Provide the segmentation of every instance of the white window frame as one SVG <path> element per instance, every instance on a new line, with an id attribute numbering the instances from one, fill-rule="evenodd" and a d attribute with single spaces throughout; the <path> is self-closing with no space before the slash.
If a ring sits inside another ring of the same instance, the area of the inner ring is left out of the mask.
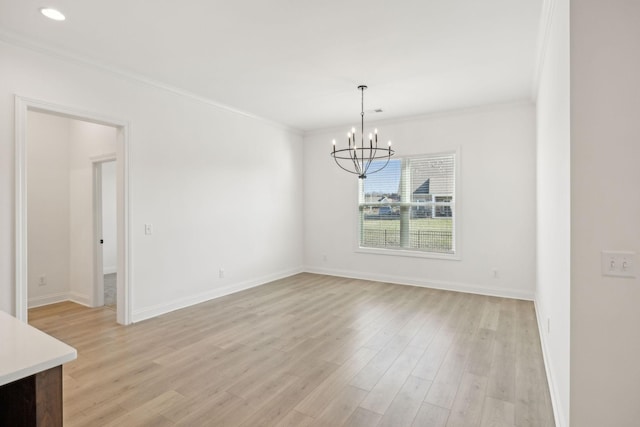
<path id="1" fill-rule="evenodd" d="M 461 240 L 461 232 L 460 228 L 462 213 L 460 197 L 462 185 L 461 180 L 461 151 L 459 147 L 455 150 L 401 156 L 400 159 L 405 159 L 425 157 L 434 157 L 453 154 L 455 155 L 455 174 L 454 199 L 451 203 L 452 209 L 452 221 L 453 243 L 454 253 L 443 253 L 401 248 L 394 249 L 384 248 L 364 247 L 360 246 L 361 234 L 360 195 L 361 197 L 362 180 L 357 180 L 355 199 L 355 241 L 354 252 L 365 254 L 385 255 L 406 257 L 449 260 L 459 261 L 462 259 Z"/>

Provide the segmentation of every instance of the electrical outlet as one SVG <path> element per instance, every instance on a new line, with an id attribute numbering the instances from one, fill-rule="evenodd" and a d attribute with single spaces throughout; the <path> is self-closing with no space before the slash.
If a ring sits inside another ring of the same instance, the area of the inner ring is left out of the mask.
<path id="1" fill-rule="evenodd" d="M 219 269 L 219 278 L 224 278 L 225 276 L 225 274 L 224 269 L 220 268 L 222 269 Z"/>
<path id="2" fill-rule="evenodd" d="M 39 278 L 39 283 L 38 281 L 39 286 L 45 286 L 47 284 L 46 275 L 41 275 Z"/>
<path id="3" fill-rule="evenodd" d="M 493 270 L 492 268 L 492 277 L 494 278 L 498 278 L 498 271 L 495 267 Z"/>
<path id="4" fill-rule="evenodd" d="M 153 231 L 153 229 L 152 224 L 145 224 L 144 227 L 145 235 L 151 235 Z"/>

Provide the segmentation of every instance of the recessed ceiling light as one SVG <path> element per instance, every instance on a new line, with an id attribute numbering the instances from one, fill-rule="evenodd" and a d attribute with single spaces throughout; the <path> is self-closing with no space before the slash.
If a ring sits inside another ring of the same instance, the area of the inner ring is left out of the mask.
<path id="1" fill-rule="evenodd" d="M 44 16 L 53 20 L 59 21 L 63 21 L 66 19 L 64 15 L 59 11 L 57 9 L 49 8 L 41 8 L 40 11 Z"/>

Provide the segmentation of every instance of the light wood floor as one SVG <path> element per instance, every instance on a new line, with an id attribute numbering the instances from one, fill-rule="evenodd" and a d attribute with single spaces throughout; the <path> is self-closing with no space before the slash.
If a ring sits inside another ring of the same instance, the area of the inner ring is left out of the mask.
<path id="1" fill-rule="evenodd" d="M 64 417 L 66 426 L 201 426 L 397 426 L 553 426 L 553 419 L 533 306 L 530 302 L 308 274 L 302 274 L 126 327 L 115 325 L 113 311 L 104 308 L 90 309 L 68 302 L 30 310 L 30 323 L 78 349 L 78 359 L 64 366 Z"/>

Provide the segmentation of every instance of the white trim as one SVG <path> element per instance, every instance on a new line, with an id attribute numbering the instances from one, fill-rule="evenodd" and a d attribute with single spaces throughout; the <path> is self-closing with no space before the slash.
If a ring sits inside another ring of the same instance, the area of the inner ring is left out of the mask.
<path id="1" fill-rule="evenodd" d="M 132 312 L 133 308 L 132 295 L 132 288 L 133 266 L 131 258 L 132 254 L 130 237 L 131 209 L 132 206 L 130 197 L 131 191 L 131 186 L 129 178 L 131 163 L 131 153 L 132 147 L 131 126 L 127 125 L 119 128 L 118 135 L 118 141 L 123 145 L 123 158 L 117 167 L 123 169 L 123 223 L 123 241 L 119 246 L 117 251 L 118 257 L 118 264 L 122 263 L 121 270 L 123 272 L 117 280 L 117 322 L 124 325 L 132 324 Z M 122 309 L 118 308 L 122 305 Z"/>
<path id="2" fill-rule="evenodd" d="M 28 303 L 28 309 L 62 302 L 70 300 L 70 294 L 67 292 L 58 293 L 29 298 Z"/>
<path id="3" fill-rule="evenodd" d="M 130 125 L 128 121 L 116 119 L 80 109 L 15 95 L 15 248 L 15 312 L 18 319 L 26 323 L 28 314 L 27 275 L 27 207 L 26 196 L 27 192 L 26 179 L 27 174 L 26 143 L 27 111 L 36 111 L 118 128 L 118 142 L 123 148 L 123 207 L 124 217 L 123 232 L 122 265 L 123 273 L 118 280 L 118 284 L 122 280 L 122 289 L 118 288 L 118 293 L 122 296 L 124 303 L 118 305 L 118 323 L 125 324 L 131 323 L 131 255 L 129 234 L 130 212 L 130 195 L 129 172 L 131 143 L 130 134 Z M 89 305 L 90 299 L 84 295 L 72 293 L 70 299 L 84 305 Z"/>
<path id="4" fill-rule="evenodd" d="M 532 100 L 537 100 L 540 79 L 542 74 L 549 44 L 553 14 L 555 9 L 556 0 L 543 0 L 540 18 L 538 34 L 537 48 L 532 85 Z"/>
<path id="5" fill-rule="evenodd" d="M 27 261 L 27 222 L 26 179 L 27 175 L 26 168 L 26 130 L 27 104 L 22 98 L 15 96 L 15 122 L 14 126 L 15 132 L 15 264 L 15 317 L 26 323 L 28 315 L 27 272 L 28 268 Z"/>
<path id="6" fill-rule="evenodd" d="M 188 307 L 221 297 L 259 286 L 300 273 L 305 271 L 301 268 L 295 268 L 268 275 L 238 283 L 229 285 L 224 287 L 174 300 L 168 303 L 164 303 L 135 310 L 132 318 L 134 323 L 155 317 L 180 309 Z"/>
<path id="7" fill-rule="evenodd" d="M 89 296 L 75 292 L 70 292 L 69 295 L 69 301 L 82 305 L 87 307 L 92 308 L 90 301 L 91 298 Z"/>
<path id="8" fill-rule="evenodd" d="M 29 309 L 48 305 L 63 302 L 69 301 L 91 308 L 90 299 L 88 296 L 79 293 L 73 292 L 62 292 L 59 293 L 36 297 L 29 299 L 28 304 Z"/>
<path id="9" fill-rule="evenodd" d="M 5 29 L 0 29 L 0 41 L 13 46 L 33 51 L 60 59 L 90 67 L 136 82 L 160 89 L 201 102 L 208 105 L 266 123 L 282 130 L 301 136 L 303 135 L 303 131 L 269 119 L 232 107 L 175 86 L 115 67 L 101 63 L 83 56 L 78 55 L 40 43 L 34 41 L 18 35 Z"/>
<path id="10" fill-rule="evenodd" d="M 107 153 L 99 155 L 90 157 L 89 160 L 93 163 L 101 163 L 113 161 L 117 161 L 117 153 Z"/>
<path id="11" fill-rule="evenodd" d="M 452 254 L 415 250 L 399 249 L 392 249 L 368 247 L 363 247 L 357 246 L 354 253 L 369 254 L 391 256 L 412 257 L 417 258 L 434 259 L 456 261 L 461 261 L 461 257 L 458 253 Z"/>
<path id="12" fill-rule="evenodd" d="M 559 394 L 556 381 L 550 366 L 550 356 L 548 352 L 547 335 L 543 332 L 546 330 L 542 320 L 541 311 L 539 308 L 536 295 L 534 299 L 534 305 L 542 351 L 543 358 L 550 396 L 556 427 L 568 427 L 564 422 L 563 411 L 559 401 Z"/>
<path id="13" fill-rule="evenodd" d="M 503 288 L 494 288 L 473 284 L 435 280 L 424 279 L 412 277 L 405 277 L 394 275 L 375 274 L 375 273 L 346 270 L 322 268 L 307 266 L 304 271 L 310 273 L 373 281 L 388 283 L 421 287 L 483 295 L 532 301 L 534 297 L 533 291 L 530 292 Z"/>

